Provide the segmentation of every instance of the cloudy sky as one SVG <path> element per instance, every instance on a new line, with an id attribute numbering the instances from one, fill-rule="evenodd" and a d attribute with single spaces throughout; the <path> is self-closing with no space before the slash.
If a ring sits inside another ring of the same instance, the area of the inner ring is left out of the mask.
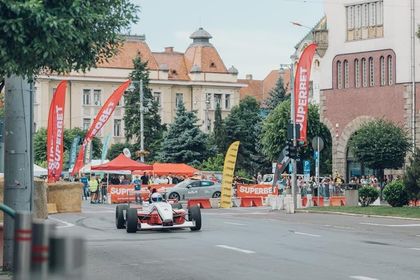
<path id="1" fill-rule="evenodd" d="M 281 63 L 289 63 L 295 44 L 310 31 L 305 28 L 292 25 L 291 21 L 298 22 L 307 26 L 314 26 L 324 14 L 322 0 L 184 0 L 132 0 L 141 7 L 140 19 L 139 23 L 132 27 L 131 34 L 145 34 L 147 43 L 153 51 L 163 51 L 164 47 L 173 46 L 176 51 L 184 52 L 191 41 L 189 35 L 201 26 L 214 37 L 211 41 L 218 51 L 228 68 L 233 64 L 239 71 L 239 77 L 243 78 L 247 74 L 252 74 L 257 79 L 262 79 L 273 69 L 277 69 Z"/>

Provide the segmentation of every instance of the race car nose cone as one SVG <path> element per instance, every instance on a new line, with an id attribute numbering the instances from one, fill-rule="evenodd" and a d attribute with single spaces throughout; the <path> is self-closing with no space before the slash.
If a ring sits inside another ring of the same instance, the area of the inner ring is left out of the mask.
<path id="1" fill-rule="evenodd" d="M 173 226 L 173 221 L 169 219 L 163 221 L 163 226 Z"/>

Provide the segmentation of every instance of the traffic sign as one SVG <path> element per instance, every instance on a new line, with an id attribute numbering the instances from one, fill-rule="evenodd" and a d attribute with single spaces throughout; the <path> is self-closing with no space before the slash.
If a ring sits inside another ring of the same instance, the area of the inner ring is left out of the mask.
<path id="1" fill-rule="evenodd" d="M 322 151 L 324 147 L 324 142 L 322 138 L 318 136 L 315 136 L 312 140 L 312 146 L 315 151 L 317 151 L 319 148 L 319 151 Z"/>

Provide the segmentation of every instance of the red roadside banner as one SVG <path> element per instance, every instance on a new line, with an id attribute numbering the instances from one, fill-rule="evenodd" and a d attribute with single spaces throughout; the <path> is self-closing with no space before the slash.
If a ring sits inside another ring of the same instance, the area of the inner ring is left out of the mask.
<path id="1" fill-rule="evenodd" d="M 59 180 L 62 171 L 63 151 L 64 127 L 64 120 L 65 98 L 66 93 L 67 81 L 61 81 L 58 86 L 53 96 L 50 106 L 48 119 L 47 138 L 47 152 L 48 174 L 48 182 L 54 182 Z"/>
<path id="2" fill-rule="evenodd" d="M 96 116 L 85 136 L 82 146 L 79 151 L 74 167 L 72 171 L 72 176 L 78 172 L 82 168 L 84 163 L 83 161 L 86 148 L 87 145 L 95 136 L 105 124 L 111 116 L 117 105 L 122 96 L 129 86 L 131 82 L 129 79 L 115 90 L 113 94 L 109 97 Z"/>
<path id="3" fill-rule="evenodd" d="M 279 193 L 278 192 L 277 188 L 275 188 L 273 193 L 273 189 L 271 185 L 259 185 L 255 184 L 245 185 L 238 184 L 237 187 L 236 192 L 236 196 L 241 198 L 250 197 L 266 197 L 269 195 L 276 195 Z"/>
<path id="4" fill-rule="evenodd" d="M 136 201 L 135 200 L 134 183 L 129 185 L 109 185 L 107 189 L 107 193 L 110 197 L 111 203 L 124 203 Z M 149 198 L 152 189 L 155 188 L 158 192 L 162 193 L 166 191 L 175 185 L 163 184 L 161 185 L 142 185 L 140 193 L 143 201 L 147 201 Z"/>
<path id="5" fill-rule="evenodd" d="M 308 103 L 311 68 L 312 62 L 317 46 L 316 44 L 312 43 L 305 48 L 300 58 L 297 66 L 294 85 L 295 105 L 295 114 L 296 124 L 300 124 L 300 137 L 297 141 L 306 141 L 307 135 L 308 111 Z"/>

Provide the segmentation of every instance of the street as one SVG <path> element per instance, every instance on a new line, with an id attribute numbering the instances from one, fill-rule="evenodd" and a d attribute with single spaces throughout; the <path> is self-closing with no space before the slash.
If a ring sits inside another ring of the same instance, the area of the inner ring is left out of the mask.
<path id="1" fill-rule="evenodd" d="M 381 279 L 420 279 L 420 221 L 346 216 L 339 215 L 298 213 L 294 215 L 287 215 L 283 212 L 271 212 L 266 208 L 202 209 L 203 227 L 199 233 L 186 230 L 138 232 L 134 234 L 127 234 L 125 230 L 116 230 L 114 221 L 115 205 L 92 205 L 84 203 L 82 213 L 50 215 L 50 220 L 57 224 L 59 233 L 84 236 L 87 241 L 87 256 L 86 279 L 235 279 Z"/>

